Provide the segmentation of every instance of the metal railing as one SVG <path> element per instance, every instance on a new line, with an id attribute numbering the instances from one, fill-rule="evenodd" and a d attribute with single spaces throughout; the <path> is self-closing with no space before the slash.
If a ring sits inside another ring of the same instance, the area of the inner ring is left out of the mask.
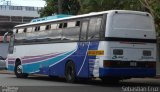
<path id="1" fill-rule="evenodd" d="M 34 17 L 28 17 L 14 16 L 0 16 L 0 22 L 10 22 L 23 23 L 27 23 L 31 21 Z"/>
<path id="2" fill-rule="evenodd" d="M 4 5 L 0 5 L 0 10 L 15 10 L 28 11 L 38 11 L 43 7 L 36 7 L 22 6 L 18 6 Z"/>

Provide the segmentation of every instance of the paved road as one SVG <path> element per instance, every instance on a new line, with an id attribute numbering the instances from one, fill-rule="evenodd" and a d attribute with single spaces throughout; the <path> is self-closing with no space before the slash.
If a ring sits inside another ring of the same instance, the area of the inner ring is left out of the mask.
<path id="1" fill-rule="evenodd" d="M 160 79 L 155 79 L 145 78 L 141 79 L 141 78 L 127 80 L 123 81 L 118 84 L 105 84 L 100 81 L 101 80 L 87 81 L 80 81 L 75 84 L 67 83 L 66 83 L 64 79 L 58 78 L 60 79 L 54 79 L 44 76 L 33 76 L 26 79 L 20 79 L 11 74 L 0 74 L 0 86 L 2 86 L 0 90 L 0 92 L 11 92 L 9 91 L 4 91 L 7 90 L 19 90 L 13 92 L 130 92 L 130 90 L 135 90 L 136 92 L 135 88 L 138 87 L 140 91 L 145 89 L 150 90 L 148 92 L 152 91 L 153 92 L 158 91 L 160 92 Z M 142 91 L 144 92 L 146 91 Z M 11 88 L 8 88 L 9 87 Z M 149 86 L 149 89 L 148 88 Z"/>

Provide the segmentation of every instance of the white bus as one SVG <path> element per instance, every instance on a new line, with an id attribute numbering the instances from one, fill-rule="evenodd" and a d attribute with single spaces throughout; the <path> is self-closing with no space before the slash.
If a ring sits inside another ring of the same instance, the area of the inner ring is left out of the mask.
<path id="1" fill-rule="evenodd" d="M 112 80 L 113 81 L 118 81 L 124 79 L 132 78 L 153 77 L 156 75 L 156 36 L 153 18 L 149 13 L 145 12 L 136 11 L 120 10 L 109 10 L 111 11 L 98 12 L 87 14 L 68 17 L 50 20 L 36 22 L 19 25 L 15 26 L 12 32 L 8 33 L 11 38 L 9 42 L 8 70 L 14 71 L 16 76 L 19 78 L 27 77 L 30 74 L 46 74 L 44 75 L 63 77 L 69 82 L 73 82 L 79 78 L 100 78 L 104 81 Z"/>

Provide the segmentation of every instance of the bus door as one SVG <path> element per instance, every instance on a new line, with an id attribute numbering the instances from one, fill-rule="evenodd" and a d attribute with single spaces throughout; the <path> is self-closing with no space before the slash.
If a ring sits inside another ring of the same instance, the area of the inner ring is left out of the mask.
<path id="1" fill-rule="evenodd" d="M 89 69 L 88 64 L 88 59 L 87 54 L 89 47 L 89 42 L 87 42 L 87 34 L 89 22 L 88 20 L 83 20 L 85 21 L 81 21 L 81 29 L 80 38 L 80 42 L 78 44 L 79 47 L 78 50 L 79 48 L 78 53 L 80 58 L 79 58 L 81 62 L 79 62 L 79 64 L 80 66 L 78 70 L 78 74 L 76 74 L 80 77 L 88 77 L 89 75 L 88 67 Z"/>
<path id="2" fill-rule="evenodd" d="M 89 48 L 88 50 L 88 54 L 89 68 L 89 72 L 91 77 L 99 77 L 99 64 L 100 58 L 99 56 L 103 55 L 104 51 L 103 49 L 100 50 L 98 49 L 100 41 L 100 34 L 102 30 L 101 31 L 102 27 L 102 16 L 94 16 L 96 17 L 91 17 L 89 22 L 89 26 L 87 34 L 87 38 L 90 42 Z"/>

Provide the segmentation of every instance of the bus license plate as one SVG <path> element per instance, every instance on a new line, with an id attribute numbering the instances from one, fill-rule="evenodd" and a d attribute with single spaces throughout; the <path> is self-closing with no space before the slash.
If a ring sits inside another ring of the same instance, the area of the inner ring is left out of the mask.
<path id="1" fill-rule="evenodd" d="M 133 67 L 137 66 L 137 63 L 135 62 L 130 62 L 130 66 L 134 66 Z"/>

